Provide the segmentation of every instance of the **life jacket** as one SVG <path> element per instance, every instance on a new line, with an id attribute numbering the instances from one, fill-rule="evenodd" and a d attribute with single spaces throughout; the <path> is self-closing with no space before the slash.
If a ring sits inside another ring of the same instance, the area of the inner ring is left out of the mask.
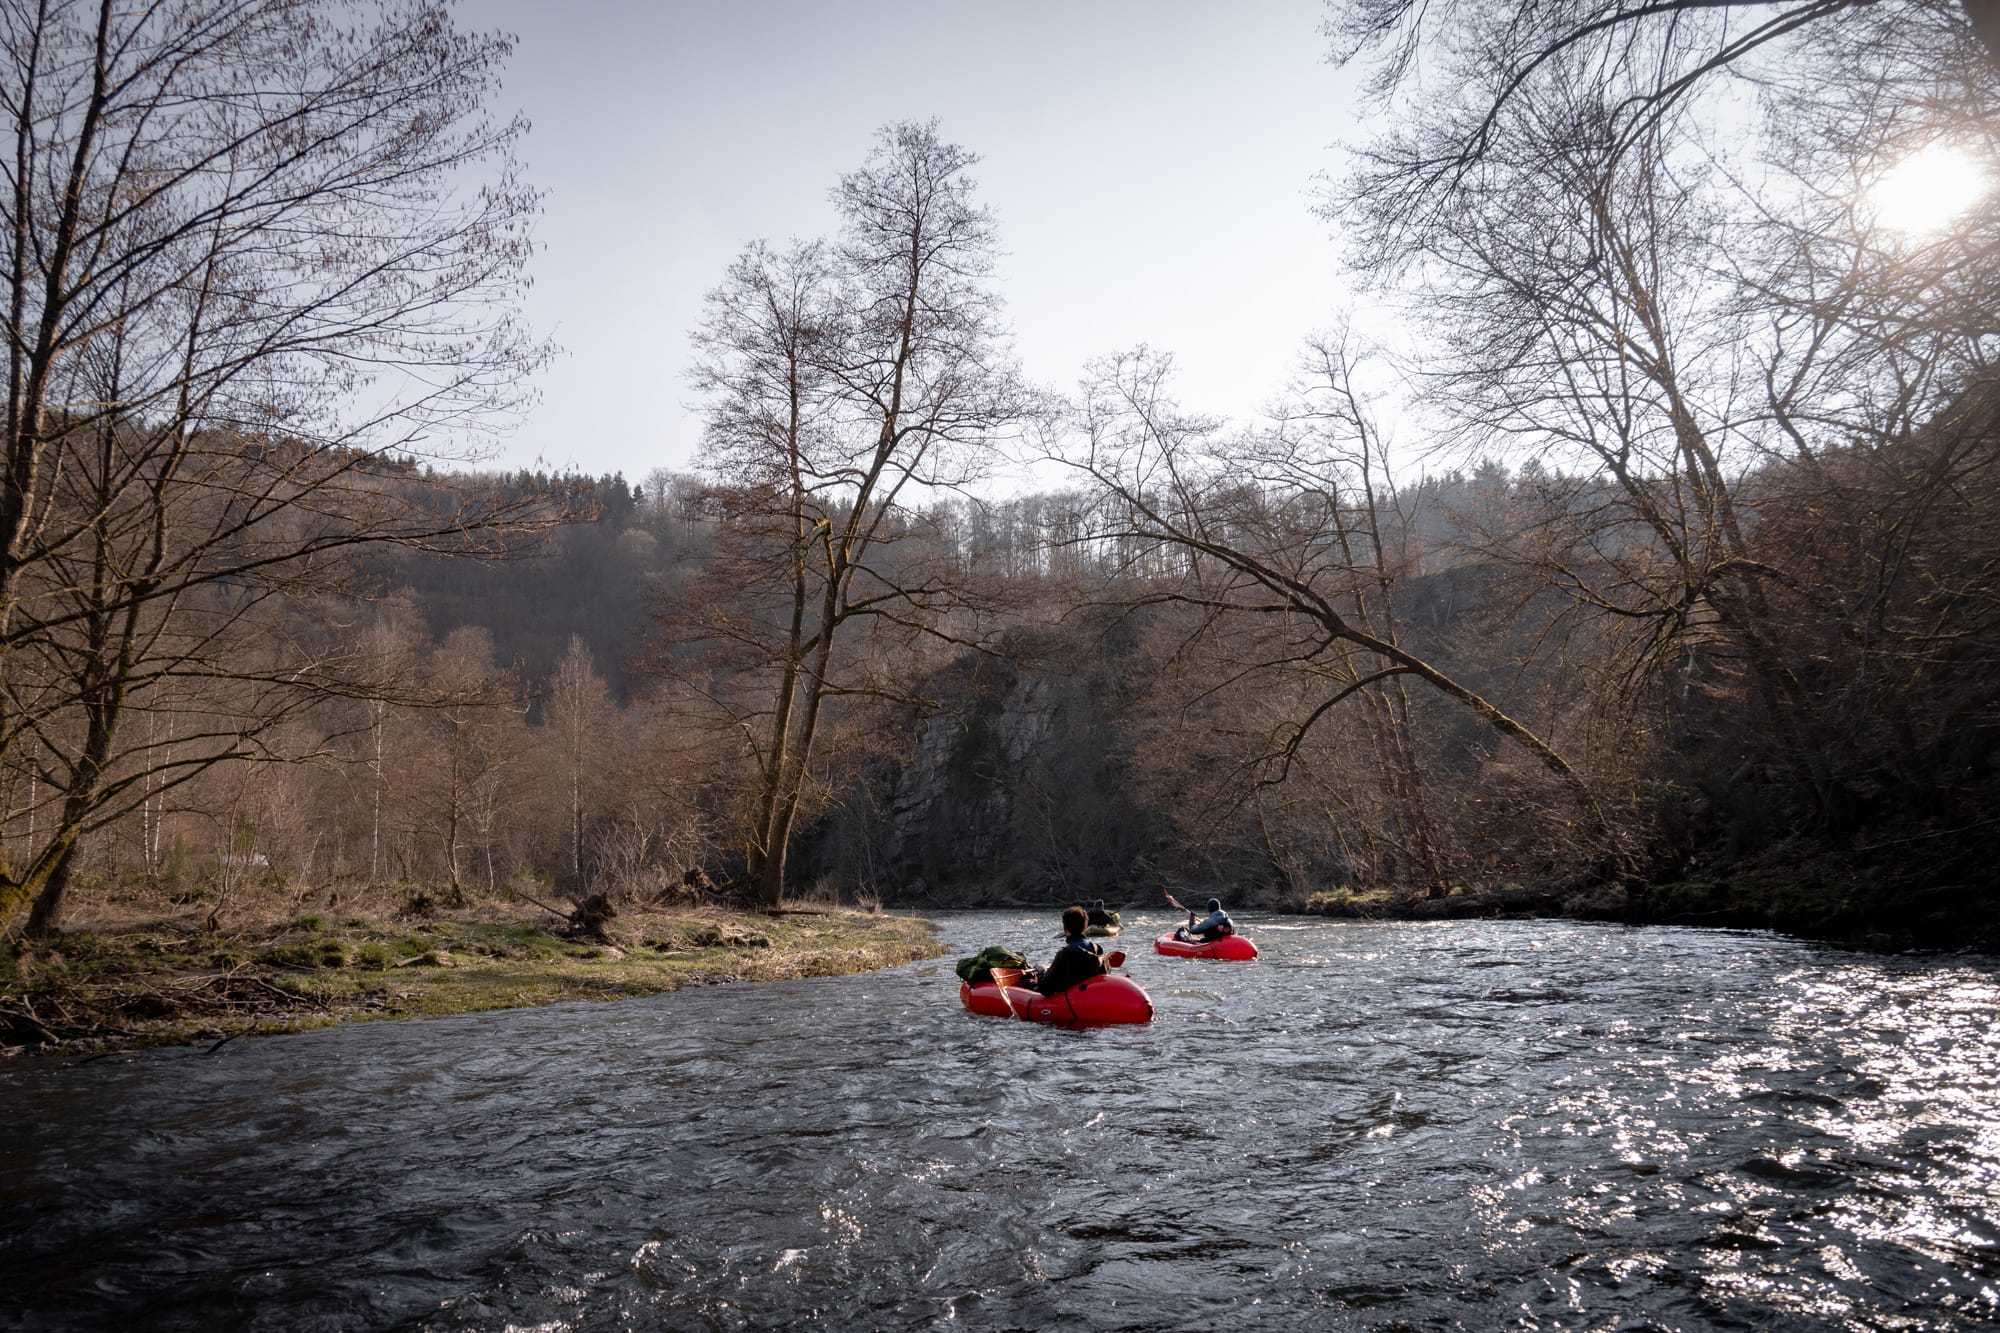
<path id="1" fill-rule="evenodd" d="M 1224 937 L 1234 933 L 1233 923 L 1225 912 L 1217 911 L 1186 928 L 1187 935 L 1191 938 L 1208 939 Z"/>
<path id="2" fill-rule="evenodd" d="M 1052 995 L 1101 974 L 1106 970 L 1103 960 L 1103 948 L 1093 941 L 1077 937 L 1069 937 L 1041 975 L 1039 989 L 1043 995 Z"/>

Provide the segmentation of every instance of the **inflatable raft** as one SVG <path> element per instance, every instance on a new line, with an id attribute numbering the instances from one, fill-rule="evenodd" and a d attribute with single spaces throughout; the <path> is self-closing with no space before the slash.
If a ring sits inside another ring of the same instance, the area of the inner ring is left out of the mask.
<path id="1" fill-rule="evenodd" d="M 967 1009 L 982 1015 L 1017 1018 L 1067 1027 L 1078 1027 L 1149 1022 L 1155 1010 L 1148 994 L 1129 978 L 1116 974 L 1097 976 L 1050 997 L 1016 984 L 1022 975 L 1014 969 L 994 968 L 992 981 L 961 985 L 960 998 Z"/>
<path id="2" fill-rule="evenodd" d="M 1247 961 L 1259 957 L 1257 947 L 1246 937 L 1239 935 L 1224 936 L 1210 942 L 1200 943 L 1179 940 L 1171 932 L 1157 937 L 1153 943 L 1157 953 L 1170 956 L 1229 961 Z"/>
<path id="3" fill-rule="evenodd" d="M 1087 926 L 1084 933 L 1088 937 L 1104 938 L 1117 936 L 1122 930 L 1122 924 L 1116 923 L 1108 924 L 1092 924 Z"/>

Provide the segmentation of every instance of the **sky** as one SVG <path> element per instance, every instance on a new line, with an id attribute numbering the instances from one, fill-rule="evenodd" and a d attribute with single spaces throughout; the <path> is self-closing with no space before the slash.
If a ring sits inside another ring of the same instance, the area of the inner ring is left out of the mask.
<path id="1" fill-rule="evenodd" d="M 1355 139 L 1357 76 L 1326 64 L 1322 0 L 1098 0 L 914 3 L 903 0 L 628 0 L 461 0 L 460 24 L 518 37 L 494 111 L 524 114 L 533 125 L 520 150 L 528 179 L 547 192 L 526 315 L 565 350 L 539 378 L 540 404 L 487 457 L 486 465 L 645 475 L 691 468 L 700 428 L 686 371 L 703 298 L 747 243 L 833 234 L 837 222 L 828 196 L 839 176 L 862 165 L 882 125 L 937 117 L 943 137 L 979 153 L 979 197 L 996 212 L 1002 249 L 998 280 L 1022 365 L 1037 383 L 1071 389 L 1090 359 L 1143 344 L 1175 355 L 1182 401 L 1197 410 L 1245 418 L 1283 387 L 1305 334 L 1331 324 L 1348 301 L 1331 224 L 1312 213 L 1317 177 L 1339 167 L 1339 143 Z"/>

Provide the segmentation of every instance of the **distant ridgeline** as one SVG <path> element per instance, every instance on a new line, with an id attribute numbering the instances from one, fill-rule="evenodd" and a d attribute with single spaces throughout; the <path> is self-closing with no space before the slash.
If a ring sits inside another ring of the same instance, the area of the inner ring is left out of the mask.
<path id="1" fill-rule="evenodd" d="M 645 687 L 648 632 L 655 612 L 671 601 L 691 570 L 713 552 L 719 490 L 693 474 L 656 470 L 636 485 L 617 473 L 596 477 L 524 471 L 479 476 L 480 481 L 527 495 L 549 497 L 567 508 L 573 521 L 512 544 L 489 558 L 468 561 L 396 549 L 368 559 L 369 582 L 377 596 L 405 596 L 436 642 L 465 625 L 487 631 L 498 663 L 514 666 L 527 684 L 545 681 L 573 637 L 580 637 L 615 696 L 623 702 Z M 1137 567 L 1128 543 L 1084 540 L 1087 501 L 1075 492 L 1021 494 L 985 504 L 944 500 L 909 519 L 917 540 L 950 548 L 975 574 L 1012 584 L 1026 601 L 1046 601 L 1050 581 L 1130 575 Z M 1488 463 L 1468 476 L 1454 471 L 1421 483 L 1407 533 L 1421 571 L 1449 569 L 1467 561 L 1456 541 L 1511 493 L 1507 470 Z M 458 485 L 463 476 L 442 477 L 413 459 L 376 461 L 375 467 L 419 481 L 426 476 Z"/>
<path id="2" fill-rule="evenodd" d="M 489 633 L 497 662 L 515 667 L 525 683 L 545 682 L 573 637 L 582 640 L 617 699 L 629 699 L 633 685 L 629 670 L 652 599 L 672 583 L 676 566 L 699 541 L 698 530 L 671 502 L 650 502 L 644 485 L 631 487 L 619 473 L 595 478 L 524 471 L 489 479 L 523 493 L 551 497 L 571 511 L 573 521 L 555 530 L 522 539 L 494 558 L 477 560 L 435 557 L 408 551 L 384 551 L 370 561 L 369 578 L 380 594 L 405 597 L 438 642 L 460 627 L 473 626 Z"/>

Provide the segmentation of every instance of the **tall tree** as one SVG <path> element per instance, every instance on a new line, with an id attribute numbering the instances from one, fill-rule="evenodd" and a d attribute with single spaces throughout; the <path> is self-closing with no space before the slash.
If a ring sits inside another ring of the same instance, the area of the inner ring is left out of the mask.
<path id="1" fill-rule="evenodd" d="M 1362 516 L 1357 500 L 1369 492 L 1376 449 L 1367 417 L 1348 401 L 1318 429 L 1262 442 L 1231 439 L 1217 422 L 1184 414 L 1170 396 L 1170 361 L 1145 352 L 1104 359 L 1085 383 L 1077 430 L 1061 458 L 1084 473 L 1098 489 L 1084 540 L 1102 544 L 1121 540 L 1164 546 L 1179 554 L 1178 577 L 1164 586 L 1140 584 L 1132 595 L 1271 625 L 1269 658 L 1250 667 L 1284 666 L 1314 682 L 1317 696 L 1271 758 L 1283 763 L 1320 721 L 1349 699 L 1389 708 L 1388 763 L 1405 764 L 1394 752 L 1394 704 L 1376 693 L 1381 684 L 1415 677 L 1521 748 L 1565 790 L 1581 818 L 1584 856 L 1621 858 L 1617 833 L 1594 786 L 1539 730 L 1399 640 L 1383 592 L 1395 575 L 1376 566 L 1387 554 L 1375 538 L 1357 541 L 1375 518 Z M 1350 368 L 1340 359 L 1327 363 L 1336 393 L 1347 391 Z M 1413 801 L 1421 799 L 1413 771 L 1403 777 Z"/>
<path id="2" fill-rule="evenodd" d="M 1845 826 L 1873 757 L 1850 742 L 1861 730 L 1826 701 L 1874 691 L 1868 662 L 1834 675 L 1814 620 L 1860 639 L 1877 635 L 1850 589 L 1811 582 L 1794 529 L 1770 521 L 1784 510 L 1844 509 L 1853 451 L 1907 447 L 1986 375 L 2000 332 L 1990 291 L 2000 272 L 1994 211 L 1977 208 L 1930 239 L 1892 235 L 1870 197 L 1893 162 L 1955 134 L 1991 154 L 2000 78 L 1959 5 L 1633 5 L 1578 2 L 1514 13 L 1481 6 L 1350 5 L 1341 10 L 1352 51 L 1387 51 L 1382 89 L 1414 91 L 1408 116 L 1369 149 L 1338 203 L 1372 265 L 1410 278 L 1402 289 L 1439 337 L 1429 348 L 1427 395 L 1470 455 L 1526 450 L 1569 475 L 1541 492 L 1546 512 L 1485 552 L 1537 570 L 1617 659 L 1606 677 L 1616 706 L 1664 711 L 1691 689 L 1748 700 L 1755 725 L 1732 736 L 1743 772 L 1776 772 L 1804 818 Z M 1883 544 L 1865 560 L 1893 581 L 1908 528 L 1899 522 L 1826 534 L 1844 544 L 1872 530 Z M 1980 463 L 1974 448 L 1943 474 L 1897 469 L 1896 487 L 1939 498 Z M 1430 51 L 1457 83 L 1423 90 L 1410 59 Z M 1902 492 L 1884 503 L 1913 517 L 1927 506 Z"/>
<path id="3" fill-rule="evenodd" d="M 989 449 L 1029 408 L 1001 345 L 997 298 L 990 285 L 995 233 L 989 211 L 974 201 L 973 154 L 940 138 L 935 123 L 902 123 L 885 128 L 864 167 L 842 178 L 833 195 L 843 223 L 837 243 L 804 242 L 781 252 L 756 244 L 730 267 L 696 334 L 698 381 L 709 403 L 702 463 L 722 485 L 722 536 L 731 585 L 755 590 L 755 601 L 713 602 L 710 631 L 752 655 L 760 675 L 745 703 L 731 704 L 732 721 L 747 739 L 757 777 L 744 848 L 747 878 L 757 898 L 775 904 L 784 892 L 788 846 L 809 787 L 829 700 L 844 694 L 881 692 L 880 684 L 855 679 L 841 650 L 863 620 L 951 635 L 945 614 L 965 603 L 944 569 L 909 557 L 907 544 L 935 490 L 961 488 L 980 473 Z"/>
<path id="4" fill-rule="evenodd" d="M 36 898 L 35 928 L 53 929 L 75 840 L 157 778 L 247 752 L 262 720 L 120 765 L 130 711 L 165 676 L 218 678 L 233 669 L 212 628 L 242 626 L 244 604 L 288 590 L 319 592 L 337 555 L 383 541 L 445 549 L 477 547 L 533 510 L 493 489 L 404 486 L 390 455 L 444 448 L 450 436 L 508 412 L 544 349 L 520 328 L 516 313 L 535 195 L 519 182 L 510 151 L 523 126 L 482 114 L 508 43 L 455 28 L 448 6 L 416 0 L 175 0 L 138 7 L 54 0 L 0 10 L 0 47 L 9 63 L 0 93 L 13 145 L 0 172 L 9 391 L 0 448 L 0 764 L 58 762 L 62 804 L 28 844 L 0 846 L 0 920 Z M 302 681 L 332 660 L 318 652 L 313 670 L 259 658 L 255 675 Z"/>
<path id="5" fill-rule="evenodd" d="M 463 626 L 449 633 L 426 663 L 426 682 L 433 701 L 412 718 L 428 745 L 420 762 L 426 771 L 415 787 L 416 801 L 439 848 L 453 899 L 462 899 L 468 854 L 476 847 L 485 851 L 490 890 L 494 876 L 492 848 L 508 773 L 519 756 L 513 731 L 526 711 L 517 681 L 493 663 L 491 638 L 483 628 Z"/>
<path id="6" fill-rule="evenodd" d="M 584 842 L 589 816 L 593 813 L 606 757 L 606 729 L 612 710 L 608 687 L 596 673 L 590 653 L 580 636 L 572 636 L 548 683 L 544 724 L 553 738 L 565 805 L 566 868 L 570 883 L 580 892 L 585 882 Z"/>

